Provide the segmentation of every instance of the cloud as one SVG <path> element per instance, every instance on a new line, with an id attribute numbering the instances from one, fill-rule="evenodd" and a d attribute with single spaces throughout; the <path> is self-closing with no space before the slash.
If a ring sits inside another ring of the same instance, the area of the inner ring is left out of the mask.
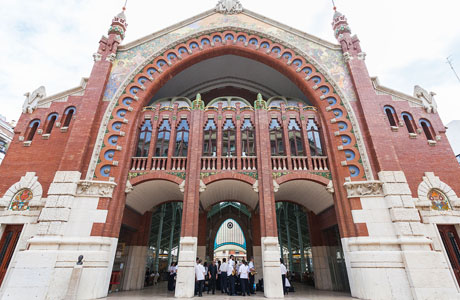
<path id="1" fill-rule="evenodd" d="M 124 1 L 102 0 L 76 0 L 60 1 L 56 0 L 22 1 L 5 0 L 2 4 L 2 21 L 0 25 L 0 39 L 5 46 L 0 48 L 0 112 L 10 120 L 19 118 L 25 92 L 34 90 L 41 85 L 46 85 L 48 96 L 79 85 L 81 77 L 89 76 L 93 64 L 92 55 L 97 49 L 100 37 L 107 33 L 112 17 L 118 13 Z M 441 117 L 445 123 L 458 117 L 454 109 L 458 112 L 457 98 L 460 93 L 460 85 L 444 61 L 451 54 L 460 73 L 460 27 L 455 23 L 460 2 L 455 0 L 445 0 L 442 5 L 431 0 L 403 1 L 335 0 L 339 10 L 347 16 L 353 32 L 359 36 L 363 49 L 368 55 L 366 60 L 371 76 L 378 76 L 383 84 L 411 95 L 415 84 L 436 92 Z M 129 25 L 125 42 L 132 41 L 215 7 L 217 0 L 204 0 L 200 1 L 178 0 L 174 2 L 142 1 L 129 1 L 127 15 Z M 331 4 L 327 1 L 322 2 L 285 0 L 282 5 L 260 0 L 241 0 L 244 7 L 255 12 L 332 42 L 336 42 L 331 28 L 332 14 Z"/>

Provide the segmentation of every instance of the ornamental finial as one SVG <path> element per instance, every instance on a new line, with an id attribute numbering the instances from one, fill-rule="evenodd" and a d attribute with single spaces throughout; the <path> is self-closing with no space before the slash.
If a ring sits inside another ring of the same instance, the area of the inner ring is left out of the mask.
<path id="1" fill-rule="evenodd" d="M 243 9 L 242 5 L 239 0 L 219 0 L 216 6 L 215 11 L 219 13 L 232 15 L 233 14 L 237 14 L 242 13 Z"/>

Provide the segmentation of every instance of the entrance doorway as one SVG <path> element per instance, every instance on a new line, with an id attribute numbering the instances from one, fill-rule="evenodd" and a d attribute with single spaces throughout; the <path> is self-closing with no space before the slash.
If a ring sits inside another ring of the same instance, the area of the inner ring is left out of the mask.
<path id="1" fill-rule="evenodd" d="M 9 264 L 13 255 L 23 227 L 23 225 L 7 225 L 4 232 L 1 240 L 0 241 L 0 286 L 2 282 L 8 269 Z"/>
<path id="2" fill-rule="evenodd" d="M 438 225 L 438 229 L 446 251 L 450 261 L 453 271 L 458 282 L 460 285 L 460 240 L 456 229 L 454 225 Z"/>

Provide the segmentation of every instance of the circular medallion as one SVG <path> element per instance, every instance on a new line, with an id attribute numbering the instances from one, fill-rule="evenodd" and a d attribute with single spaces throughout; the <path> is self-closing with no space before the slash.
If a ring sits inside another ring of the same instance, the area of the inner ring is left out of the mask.
<path id="1" fill-rule="evenodd" d="M 233 226 L 233 222 L 228 222 L 227 224 L 227 228 L 230 229 L 232 229 L 234 225 Z"/>

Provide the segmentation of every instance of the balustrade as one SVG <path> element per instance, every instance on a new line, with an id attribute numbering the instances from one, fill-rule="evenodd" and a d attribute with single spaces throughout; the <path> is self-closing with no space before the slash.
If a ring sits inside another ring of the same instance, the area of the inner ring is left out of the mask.
<path id="1" fill-rule="evenodd" d="M 146 157 L 133 157 L 132 160 L 131 166 L 131 170 L 134 171 L 147 170 L 147 166 L 148 158 Z"/>
<path id="2" fill-rule="evenodd" d="M 328 163 L 328 158 L 325 156 L 315 156 L 311 158 L 312 162 L 312 170 L 322 170 L 327 171 L 329 170 Z"/>

